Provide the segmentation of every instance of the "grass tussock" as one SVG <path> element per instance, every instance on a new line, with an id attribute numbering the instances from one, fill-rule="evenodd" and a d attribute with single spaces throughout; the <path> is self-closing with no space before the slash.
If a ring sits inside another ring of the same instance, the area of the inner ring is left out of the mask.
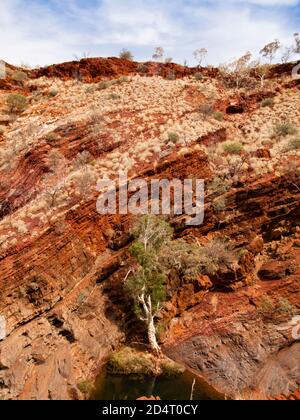
<path id="1" fill-rule="evenodd" d="M 232 155 L 240 155 L 243 151 L 244 149 L 242 144 L 238 142 L 228 142 L 224 144 L 224 151 L 229 154 Z"/>
<path id="2" fill-rule="evenodd" d="M 166 377 L 181 375 L 185 369 L 180 365 L 167 358 L 158 359 L 150 353 L 137 350 L 130 347 L 123 347 L 121 350 L 114 352 L 111 356 L 107 366 L 109 373 L 119 375 L 130 375 L 153 376 L 168 376 Z"/>

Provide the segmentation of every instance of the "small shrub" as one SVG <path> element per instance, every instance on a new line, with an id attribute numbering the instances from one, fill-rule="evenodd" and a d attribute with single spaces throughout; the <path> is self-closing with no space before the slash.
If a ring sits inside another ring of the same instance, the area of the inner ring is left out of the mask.
<path id="1" fill-rule="evenodd" d="M 215 112 L 213 115 L 216 120 L 219 121 L 223 121 L 224 117 L 223 113 L 221 112 Z"/>
<path id="2" fill-rule="evenodd" d="M 287 148 L 289 151 L 292 150 L 300 150 L 300 137 L 298 137 L 300 136 L 296 137 L 290 140 L 290 142 L 288 144 Z"/>
<path id="3" fill-rule="evenodd" d="M 84 301 L 85 301 L 87 297 L 86 296 L 83 292 L 80 292 L 77 297 L 77 303 L 80 304 L 84 303 Z"/>
<path id="4" fill-rule="evenodd" d="M 108 97 L 108 99 L 115 100 L 117 100 L 121 98 L 120 95 L 119 95 L 115 93 L 111 93 Z"/>
<path id="5" fill-rule="evenodd" d="M 83 166 L 91 162 L 93 158 L 93 157 L 89 151 L 85 150 L 77 154 L 76 158 L 74 160 L 74 166 L 75 166 L 79 169 Z"/>
<path id="6" fill-rule="evenodd" d="M 152 359 L 145 354 L 138 352 L 133 349 L 128 347 L 125 347 L 119 351 L 113 353 L 111 356 L 107 367 L 109 372 L 113 374 L 124 375 L 130 375 L 130 374 L 151 376 L 155 368 L 154 364 Z"/>
<path id="7" fill-rule="evenodd" d="M 26 97 L 20 94 L 10 94 L 7 99 L 7 103 L 8 109 L 10 113 L 22 113 L 26 109 L 28 104 L 27 99 Z"/>
<path id="8" fill-rule="evenodd" d="M 109 373 L 117 375 L 133 375 L 157 377 L 157 376 L 172 377 L 180 375 L 184 373 L 185 369 L 183 366 L 169 359 L 165 358 L 158 360 L 153 354 L 136 350 L 135 348 L 125 347 L 120 350 L 113 353 L 110 358 L 107 367 Z"/>
<path id="9" fill-rule="evenodd" d="M 245 249 L 240 249 L 242 250 L 238 251 L 237 255 L 239 263 L 240 262 L 242 258 L 246 255 L 247 255 L 248 252 L 247 249 L 243 248 Z"/>
<path id="10" fill-rule="evenodd" d="M 266 98 L 262 100 L 261 105 L 263 107 L 273 107 L 274 105 L 274 99 L 272 98 Z"/>
<path id="11" fill-rule="evenodd" d="M 177 133 L 171 132 L 169 133 L 168 134 L 168 140 L 174 144 L 178 143 L 180 139 L 179 135 Z"/>
<path id="12" fill-rule="evenodd" d="M 87 87 L 86 88 L 86 92 L 87 94 L 91 94 L 94 93 L 94 89 L 95 90 L 93 86 L 89 86 Z"/>
<path id="13" fill-rule="evenodd" d="M 144 74 L 148 72 L 148 69 L 146 65 L 142 63 L 141 62 L 138 66 L 137 71 L 140 73 Z"/>
<path id="14" fill-rule="evenodd" d="M 231 184 L 229 180 L 225 180 L 217 176 L 208 184 L 208 191 L 211 193 L 216 193 L 219 195 L 221 195 L 229 191 L 231 187 Z"/>
<path id="15" fill-rule="evenodd" d="M 197 81 L 199 81 L 203 80 L 203 76 L 202 73 L 198 72 L 194 74 L 194 76 Z"/>
<path id="16" fill-rule="evenodd" d="M 99 83 L 97 88 L 99 89 L 97 90 L 104 90 L 108 88 L 109 88 L 110 84 L 108 81 L 102 80 L 104 81 L 102 81 Z"/>
<path id="17" fill-rule="evenodd" d="M 181 375 L 185 372 L 185 368 L 181 365 L 174 362 L 170 360 L 163 360 L 161 363 L 160 367 L 162 372 L 161 375 L 165 377 L 175 377 Z"/>
<path id="18" fill-rule="evenodd" d="M 49 96 L 52 98 L 56 96 L 57 96 L 58 92 L 59 91 L 55 88 L 51 89 L 51 91 L 49 92 Z"/>
<path id="19" fill-rule="evenodd" d="M 216 212 L 220 212 L 225 210 L 227 205 L 226 200 L 226 199 L 222 197 L 213 201 L 213 207 Z"/>
<path id="20" fill-rule="evenodd" d="M 243 150 L 243 146 L 241 143 L 237 142 L 227 142 L 229 143 L 225 143 L 223 147 L 225 152 L 232 155 L 239 155 L 241 154 Z"/>
<path id="21" fill-rule="evenodd" d="M 210 116 L 212 115 L 214 111 L 212 105 L 210 104 L 204 104 L 200 106 L 199 111 L 205 118 Z"/>
<path id="22" fill-rule="evenodd" d="M 262 315 L 269 315 L 275 312 L 275 305 L 273 300 L 270 298 L 266 297 L 261 301 L 259 305 L 258 310 Z"/>
<path id="23" fill-rule="evenodd" d="M 120 59 L 131 61 L 133 61 L 134 58 L 132 53 L 128 50 L 126 49 L 122 49 L 119 55 Z"/>
<path id="24" fill-rule="evenodd" d="M 185 241 L 181 239 L 172 242 L 171 247 L 171 252 L 165 253 L 162 257 L 165 261 L 166 266 L 176 269 L 181 278 L 183 278 L 187 281 L 191 281 L 198 278 L 199 274 L 202 274 L 210 276 L 215 275 L 226 267 L 227 271 L 229 267 L 236 270 L 238 260 L 236 254 L 232 249 L 230 243 L 217 238 L 216 238 L 203 246 L 199 246 L 195 244 L 189 244 Z"/>
<path id="25" fill-rule="evenodd" d="M 55 88 L 54 88 L 50 90 L 49 94 L 50 98 L 56 98 L 54 97 L 58 94 L 58 90 Z"/>
<path id="26" fill-rule="evenodd" d="M 22 83 L 26 81 L 28 77 L 26 73 L 21 71 L 15 71 L 17 72 L 13 73 L 11 77 L 13 81 L 20 83 Z"/>
<path id="27" fill-rule="evenodd" d="M 111 81 L 112 86 L 113 85 L 120 85 L 124 83 L 129 81 L 128 77 L 124 76 L 122 76 L 119 78 Z"/>
<path id="28" fill-rule="evenodd" d="M 297 311 L 296 307 L 287 299 L 285 298 L 281 298 L 278 303 L 277 308 L 278 313 L 281 315 L 287 315 L 292 316 L 296 315 Z"/>
<path id="29" fill-rule="evenodd" d="M 176 78 L 175 72 L 174 71 L 170 71 L 170 73 L 169 71 L 166 77 L 166 79 L 170 81 L 174 81 Z"/>
<path id="30" fill-rule="evenodd" d="M 118 80 L 118 82 L 119 84 L 126 83 L 130 80 L 129 79 L 127 76 L 121 76 Z"/>
<path id="31" fill-rule="evenodd" d="M 0 128 L 0 137 L 2 137 L 4 133 L 4 130 L 1 126 Z"/>
<path id="32" fill-rule="evenodd" d="M 80 392 L 86 396 L 90 395 L 94 388 L 93 384 L 91 382 L 84 380 L 86 381 L 83 381 L 78 384 L 77 383 L 77 388 L 78 388 Z"/>
<path id="33" fill-rule="evenodd" d="M 199 263 L 201 267 L 201 272 L 210 276 L 216 274 L 222 266 L 225 267 L 236 267 L 237 255 L 230 249 L 230 244 L 217 238 L 216 238 L 210 242 L 200 249 L 200 254 Z"/>
<path id="34" fill-rule="evenodd" d="M 286 137 L 289 135 L 293 135 L 297 133 L 297 130 L 291 123 L 287 122 L 283 122 L 281 123 L 276 125 L 275 128 L 274 133 L 276 137 Z"/>
<path id="35" fill-rule="evenodd" d="M 55 133 L 53 132 L 48 133 L 45 137 L 45 139 L 47 143 L 51 143 L 55 141 L 56 141 L 57 137 Z"/>

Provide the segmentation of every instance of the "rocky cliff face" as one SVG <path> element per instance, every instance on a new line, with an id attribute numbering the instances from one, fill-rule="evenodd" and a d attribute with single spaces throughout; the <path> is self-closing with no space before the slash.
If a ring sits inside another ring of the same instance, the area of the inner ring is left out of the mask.
<path id="1" fill-rule="evenodd" d="M 286 150 L 290 137 L 272 141 L 273 127 L 285 117 L 295 125 L 299 124 L 299 87 L 290 83 L 285 67 L 276 69 L 264 91 L 236 93 L 224 87 L 217 69 L 189 69 L 175 65 L 139 64 L 112 59 L 89 59 L 28 72 L 28 81 L 19 84 L 12 75 L 18 70 L 10 66 L 8 76 L 0 85 L 0 109 L 3 132 L 0 136 L 1 179 L 0 188 L 0 313 L 7 322 L 7 336 L 0 344 L 0 394 L 2 398 L 23 399 L 80 399 L 85 397 L 80 384 L 94 379 L 111 351 L 125 340 L 143 331 L 133 319 L 123 288 L 123 280 L 129 268 L 127 246 L 132 241 L 129 232 L 130 216 L 101 216 L 96 212 L 97 180 L 108 176 L 115 179 L 118 169 L 126 170 L 131 178 L 141 177 L 147 180 L 197 177 L 205 180 L 207 186 L 205 220 L 201 226 L 188 229 L 182 216 L 172 219 L 176 236 L 208 245 L 214 238 L 226 239 L 239 256 L 238 267 L 222 265 L 213 274 L 189 280 L 171 273 L 167 287 L 169 298 L 164 307 L 159 321 L 164 330 L 159 334 L 167 354 L 184 363 L 222 392 L 236 398 L 287 396 L 295 392 L 300 379 L 299 364 L 300 350 L 289 323 L 300 309 L 299 161 L 299 150 Z M 29 108 L 19 117 L 8 116 L 5 107 L 6 94 L 17 91 L 28 98 Z M 243 143 L 245 158 L 224 153 L 224 143 L 234 139 Z M 272 95 L 275 107 L 268 109 L 261 107 L 261 100 Z M 225 113 L 221 121 L 212 115 L 216 111 Z M 192 76 L 199 71 L 204 75 L 200 82 Z M 204 109 L 209 101 L 212 109 L 208 116 Z M 109 85 L 97 83 L 105 78 L 111 81 Z M 115 79 L 126 74 L 129 78 Z"/>
<path id="2" fill-rule="evenodd" d="M 296 189 L 282 180 L 270 180 L 236 192 L 231 198 L 231 205 L 227 209 L 229 216 L 226 223 L 212 224 L 213 216 L 206 212 L 206 221 L 200 229 L 192 233 L 201 240 L 208 235 L 228 235 L 235 238 L 235 243 L 244 250 L 236 280 L 225 270 L 212 277 L 209 292 L 203 293 L 204 286 L 196 293 L 195 286 L 181 292 L 179 299 L 174 295 L 174 306 L 185 314 L 172 320 L 169 335 L 165 343 L 165 348 L 168 355 L 187 364 L 190 368 L 204 376 L 218 390 L 235 398 L 251 396 L 258 397 L 267 397 L 282 394 L 288 395 L 296 389 L 299 379 L 299 345 L 292 335 L 292 317 L 297 314 L 291 311 L 292 305 L 299 308 L 299 260 L 300 256 L 299 243 L 299 200 Z M 195 300 L 198 293 L 199 304 L 187 309 L 191 294 Z M 214 291 L 215 287 L 223 289 Z M 183 302 L 187 303 L 183 310 Z"/>

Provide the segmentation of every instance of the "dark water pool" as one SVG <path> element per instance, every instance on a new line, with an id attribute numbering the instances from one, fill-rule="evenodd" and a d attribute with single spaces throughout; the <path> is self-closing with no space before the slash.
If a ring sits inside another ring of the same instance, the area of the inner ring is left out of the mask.
<path id="1" fill-rule="evenodd" d="M 205 382 L 200 379 L 196 379 L 194 375 L 187 371 L 184 374 L 174 378 L 143 378 L 111 375 L 104 370 L 97 380 L 95 390 L 90 398 L 93 400 L 135 400 L 142 396 L 158 396 L 163 400 L 190 400 L 192 385 L 195 378 L 196 380 L 193 397 L 194 400 L 216 400 L 223 399 L 222 396 L 215 391 Z"/>

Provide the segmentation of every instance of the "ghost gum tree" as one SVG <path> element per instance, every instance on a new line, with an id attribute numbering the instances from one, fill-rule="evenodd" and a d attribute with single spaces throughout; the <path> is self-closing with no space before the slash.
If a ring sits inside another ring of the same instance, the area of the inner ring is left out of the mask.
<path id="1" fill-rule="evenodd" d="M 275 57 L 277 53 L 281 47 L 280 41 L 276 39 L 272 42 L 264 46 L 260 51 L 260 55 L 265 58 L 269 61 L 269 64 L 271 64 Z"/>
<path id="2" fill-rule="evenodd" d="M 153 60 L 158 61 L 162 61 L 163 59 L 164 53 L 164 49 L 161 47 L 156 47 L 153 56 L 152 55 Z"/>
<path id="3" fill-rule="evenodd" d="M 255 73 L 260 80 L 261 89 L 262 88 L 263 88 L 265 84 L 265 80 L 268 74 L 270 68 L 269 65 L 265 64 L 257 64 L 259 65 L 255 67 Z"/>
<path id="4" fill-rule="evenodd" d="M 247 79 L 254 65 L 251 61 L 253 55 L 248 51 L 242 56 L 231 63 L 227 64 L 223 64 L 219 67 L 222 74 L 226 75 L 230 75 L 234 81 L 236 89 L 241 88 L 243 84 Z"/>
<path id="5" fill-rule="evenodd" d="M 295 48 L 294 46 L 293 52 L 297 54 L 300 54 L 300 38 L 299 33 L 295 33 L 294 36 L 295 44 Z"/>
<path id="6" fill-rule="evenodd" d="M 135 315 L 146 324 L 148 338 L 151 349 L 155 355 L 160 356 L 161 351 L 157 341 L 156 334 L 155 319 L 166 297 L 165 289 L 168 271 L 166 267 L 162 264 L 160 256 L 162 251 L 166 252 L 166 248 L 172 241 L 173 231 L 169 224 L 159 217 L 151 216 L 143 216 L 135 224 L 131 232 L 136 240 L 130 249 L 130 254 L 136 259 L 136 266 L 128 273 L 124 282 L 126 290 L 133 299 Z"/>
<path id="7" fill-rule="evenodd" d="M 199 68 L 201 66 L 204 59 L 207 55 L 208 54 L 208 50 L 206 48 L 202 48 L 194 51 L 193 55 L 198 64 Z"/>

